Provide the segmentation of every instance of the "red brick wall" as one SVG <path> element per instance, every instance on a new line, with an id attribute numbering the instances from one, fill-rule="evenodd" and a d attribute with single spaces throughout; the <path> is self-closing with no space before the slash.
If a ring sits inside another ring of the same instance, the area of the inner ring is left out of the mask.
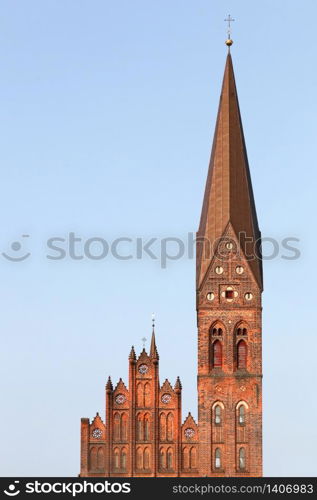
<path id="1" fill-rule="evenodd" d="M 262 392 L 261 388 L 262 374 L 261 351 L 261 291 L 251 272 L 247 261 L 235 251 L 239 247 L 234 244 L 234 250 L 228 251 L 221 249 L 221 257 L 216 255 L 212 261 L 204 281 L 197 295 L 198 345 L 198 413 L 200 453 L 199 452 L 200 472 L 201 476 L 262 476 Z M 247 347 L 247 363 L 245 368 L 238 369 L 237 346 L 242 339 Z M 222 347 L 222 367 L 213 367 L 213 351 L 212 346 L 214 341 L 220 342 Z M 237 405 L 244 401 L 246 409 L 246 422 L 241 426 L 237 420 Z M 222 409 L 221 423 L 215 426 L 213 408 L 218 402 Z M 245 449 L 245 469 L 240 469 L 238 457 L 240 447 Z M 220 467 L 215 468 L 215 453 L 218 448 L 221 454 Z M 252 293 L 252 300 L 246 300 L 245 293 Z M 217 274 L 216 269 L 220 265 L 223 269 L 222 274 Z M 208 300 L 208 293 L 214 293 L 214 300 Z M 240 266 L 244 267 L 241 275 L 236 270 Z M 228 288 L 232 291 L 227 299 L 225 293 Z M 230 237 L 235 240 L 234 232 L 231 232 Z"/>

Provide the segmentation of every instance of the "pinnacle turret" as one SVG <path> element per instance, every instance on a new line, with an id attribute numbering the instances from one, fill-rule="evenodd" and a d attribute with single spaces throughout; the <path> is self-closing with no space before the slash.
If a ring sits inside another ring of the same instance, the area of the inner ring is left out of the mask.
<path id="1" fill-rule="evenodd" d="M 113 387 L 111 379 L 111 378 L 109 375 L 106 385 L 106 390 L 110 392 L 114 391 L 113 390 Z"/>
<path id="2" fill-rule="evenodd" d="M 136 356 L 134 348 L 134 346 L 132 346 L 129 356 L 129 360 L 136 360 Z"/>
<path id="3" fill-rule="evenodd" d="M 175 383 L 174 388 L 174 389 L 177 393 L 178 390 L 180 392 L 182 390 L 182 386 L 179 376 L 178 376 Z"/>

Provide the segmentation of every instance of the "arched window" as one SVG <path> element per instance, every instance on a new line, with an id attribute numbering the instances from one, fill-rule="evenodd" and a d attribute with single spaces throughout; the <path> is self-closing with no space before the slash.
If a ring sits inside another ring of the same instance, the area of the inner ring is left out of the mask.
<path id="1" fill-rule="evenodd" d="M 137 450 L 137 458 L 136 462 L 137 466 L 138 469 L 142 469 L 143 467 L 143 455 L 142 450 L 143 449 L 139 448 Z"/>
<path id="2" fill-rule="evenodd" d="M 218 340 L 216 340 L 212 345 L 212 355 L 213 367 L 222 367 L 222 346 L 220 341 Z"/>
<path id="3" fill-rule="evenodd" d="M 244 327 L 239 326 L 241 327 L 237 328 L 236 332 L 238 337 L 241 336 L 247 336 L 247 329 L 248 328 Z"/>
<path id="4" fill-rule="evenodd" d="M 127 414 L 125 413 L 124 412 L 121 416 L 121 440 L 127 440 Z"/>
<path id="5" fill-rule="evenodd" d="M 137 406 L 142 407 L 144 406 L 143 397 L 143 387 L 142 383 L 139 383 L 137 386 Z"/>
<path id="6" fill-rule="evenodd" d="M 148 448 L 145 448 L 144 453 L 144 458 L 143 456 L 144 464 L 144 469 L 149 469 L 150 467 L 150 453 Z"/>
<path id="7" fill-rule="evenodd" d="M 210 334 L 214 337 L 221 337 L 223 335 L 223 331 L 222 327 L 219 326 L 219 323 L 218 325 L 216 324 L 210 328 Z"/>
<path id="8" fill-rule="evenodd" d="M 161 469 L 165 469 L 166 465 L 166 453 L 164 449 L 165 448 L 161 448 L 160 453 L 160 465 Z"/>
<path id="9" fill-rule="evenodd" d="M 173 467 L 173 453 L 171 448 L 170 447 L 167 451 L 167 467 L 168 469 L 172 469 Z"/>
<path id="10" fill-rule="evenodd" d="M 125 448 L 123 448 L 121 452 L 121 468 L 122 470 L 126 470 L 127 462 L 127 453 Z"/>
<path id="11" fill-rule="evenodd" d="M 143 439 L 143 419 L 141 414 L 139 414 L 137 418 L 137 439 L 140 441 L 144 440 Z"/>
<path id="12" fill-rule="evenodd" d="M 189 451 L 190 450 L 186 447 L 184 448 L 183 449 L 183 468 L 186 469 L 190 468 Z"/>
<path id="13" fill-rule="evenodd" d="M 103 469 L 104 465 L 104 451 L 102 447 L 100 447 L 98 448 L 97 461 L 97 468 L 99 469 Z"/>
<path id="14" fill-rule="evenodd" d="M 161 441 L 165 441 L 166 439 L 166 417 L 165 413 L 161 413 L 160 416 L 160 439 Z"/>
<path id="15" fill-rule="evenodd" d="M 114 440 L 119 441 L 120 439 L 120 417 L 119 413 L 116 413 L 114 417 Z"/>
<path id="16" fill-rule="evenodd" d="M 214 409 L 214 416 L 215 414 L 214 423 L 217 425 L 221 425 L 222 423 L 222 410 L 220 405 L 216 405 Z"/>
<path id="17" fill-rule="evenodd" d="M 89 461 L 90 463 L 90 469 L 92 469 L 92 470 L 97 468 L 97 449 L 96 447 L 92 447 L 90 451 Z"/>
<path id="18" fill-rule="evenodd" d="M 150 428 L 149 415 L 145 415 L 144 420 L 144 440 L 147 441 L 150 439 Z"/>
<path id="19" fill-rule="evenodd" d="M 167 440 L 169 441 L 173 441 L 173 417 L 172 413 L 169 413 L 167 417 Z"/>
<path id="20" fill-rule="evenodd" d="M 243 340 L 242 340 L 238 343 L 237 348 L 237 363 L 238 369 L 246 369 L 247 365 L 247 345 L 245 341 Z"/>
<path id="21" fill-rule="evenodd" d="M 149 382 L 144 385 L 144 406 L 147 407 L 151 406 L 151 395 Z"/>
<path id="22" fill-rule="evenodd" d="M 117 447 L 114 451 L 114 467 L 115 469 L 119 469 L 119 451 Z"/>
<path id="23" fill-rule="evenodd" d="M 239 468 L 240 470 L 244 470 L 246 467 L 245 449 L 246 448 L 240 448 L 239 453 Z"/>
<path id="24" fill-rule="evenodd" d="M 192 447 L 190 451 L 190 468 L 195 469 L 197 467 L 196 462 L 196 447 Z"/>
<path id="25" fill-rule="evenodd" d="M 245 413 L 246 413 L 244 404 L 241 404 L 238 409 L 238 423 L 241 425 L 245 425 Z"/>
<path id="26" fill-rule="evenodd" d="M 215 451 L 215 468 L 219 469 L 220 467 L 221 469 L 221 451 L 218 447 Z"/>

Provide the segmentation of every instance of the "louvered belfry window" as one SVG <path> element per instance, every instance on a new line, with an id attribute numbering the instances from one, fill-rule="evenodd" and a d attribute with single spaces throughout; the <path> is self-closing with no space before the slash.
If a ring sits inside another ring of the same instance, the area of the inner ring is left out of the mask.
<path id="1" fill-rule="evenodd" d="M 222 336 L 223 332 L 222 328 L 213 328 L 212 331 L 212 335 L 215 336 Z"/>
<path id="2" fill-rule="evenodd" d="M 245 341 L 241 340 L 238 344 L 237 348 L 238 360 L 238 369 L 246 369 L 247 365 L 247 345 Z"/>
<path id="3" fill-rule="evenodd" d="M 213 367 L 221 367 L 222 365 L 222 346 L 220 341 L 218 340 L 213 343 Z"/>

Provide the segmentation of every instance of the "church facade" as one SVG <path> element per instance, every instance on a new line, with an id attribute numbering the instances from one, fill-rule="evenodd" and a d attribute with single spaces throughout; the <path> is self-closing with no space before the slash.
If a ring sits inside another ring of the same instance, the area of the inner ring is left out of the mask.
<path id="1" fill-rule="evenodd" d="M 182 387 L 179 377 L 173 385 L 166 379 L 162 385 L 159 378 L 159 360 L 154 329 L 149 354 L 144 349 L 137 358 L 133 346 L 129 356 L 129 380 L 127 386 L 121 379 L 114 387 L 109 376 L 105 389 L 105 423 L 98 413 L 92 421 L 87 418 L 81 418 L 81 477 L 253 477 L 262 475 L 262 358 L 261 295 L 263 287 L 260 235 L 257 219 L 231 56 L 229 48 L 225 69 L 199 229 L 197 233 L 196 272 L 197 321 L 198 329 L 198 422 L 190 414 L 182 421 Z"/>

